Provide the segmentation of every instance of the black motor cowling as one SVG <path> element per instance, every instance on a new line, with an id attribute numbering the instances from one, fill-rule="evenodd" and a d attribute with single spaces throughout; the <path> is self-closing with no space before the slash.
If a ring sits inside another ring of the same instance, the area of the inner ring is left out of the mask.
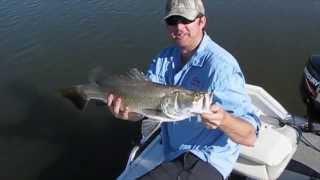
<path id="1" fill-rule="evenodd" d="M 303 76 L 301 84 L 301 91 L 302 97 L 307 106 L 309 113 L 315 114 L 319 114 L 320 112 L 320 55 L 312 55 L 309 59 L 304 69 Z"/>

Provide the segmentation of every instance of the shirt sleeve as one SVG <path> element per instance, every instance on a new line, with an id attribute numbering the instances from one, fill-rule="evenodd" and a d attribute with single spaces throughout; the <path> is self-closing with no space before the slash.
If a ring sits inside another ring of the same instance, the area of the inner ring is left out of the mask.
<path id="1" fill-rule="evenodd" d="M 257 115 L 257 110 L 251 102 L 251 100 L 246 90 L 245 85 L 245 80 L 243 75 L 238 65 L 230 63 L 226 61 L 222 61 L 215 66 L 212 76 L 211 91 L 213 91 L 215 95 L 215 99 L 214 99 L 217 104 L 222 106 L 226 111 L 232 112 L 232 114 L 248 122 L 253 125 L 257 129 L 257 134 L 261 124 L 259 118 Z"/>

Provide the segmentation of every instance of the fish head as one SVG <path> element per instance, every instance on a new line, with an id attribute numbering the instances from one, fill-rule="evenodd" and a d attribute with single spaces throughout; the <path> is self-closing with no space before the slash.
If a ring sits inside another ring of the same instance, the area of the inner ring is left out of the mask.
<path id="1" fill-rule="evenodd" d="M 179 117 L 186 117 L 205 112 L 209 112 L 210 106 L 212 102 L 212 96 L 214 96 L 210 93 L 199 92 L 189 91 L 177 91 L 165 98 L 161 105 L 162 109 L 163 112 L 168 116 L 175 119 L 182 119 Z"/>
<path id="2" fill-rule="evenodd" d="M 181 111 L 184 112 L 196 113 L 197 114 L 208 111 L 212 102 L 212 94 L 203 92 L 189 92 L 187 93 L 183 92 L 185 93 L 180 93 L 177 99 L 178 106 Z"/>

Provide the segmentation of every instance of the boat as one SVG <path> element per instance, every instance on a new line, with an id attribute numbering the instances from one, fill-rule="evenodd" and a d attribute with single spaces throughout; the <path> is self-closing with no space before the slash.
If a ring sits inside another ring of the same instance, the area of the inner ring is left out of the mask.
<path id="1" fill-rule="evenodd" d="M 232 172 L 232 177 L 242 177 L 248 179 L 320 179 L 320 147 L 319 124 L 307 117 L 300 117 L 290 113 L 273 97 L 263 88 L 256 85 L 246 84 L 246 89 L 252 100 L 253 104 L 257 109 L 262 122 L 260 130 L 254 147 L 240 146 L 240 155 Z M 143 134 L 139 144 L 132 149 L 125 168 L 117 179 L 120 180 L 127 180 L 136 179 L 154 168 L 164 161 L 164 155 L 162 149 L 160 128 L 160 124 L 146 134 Z M 310 70 L 306 65 L 305 72 L 301 88 L 303 93 L 308 95 L 303 96 L 305 102 L 315 104 L 318 97 L 313 92 L 311 97 L 306 91 L 310 91 L 310 87 L 316 92 L 320 92 L 319 79 L 314 78 Z M 320 63 L 320 56 L 312 56 L 308 65 L 315 60 Z M 312 108 L 316 108 L 316 105 L 308 105 Z M 309 86 L 311 81 L 313 87 Z"/>

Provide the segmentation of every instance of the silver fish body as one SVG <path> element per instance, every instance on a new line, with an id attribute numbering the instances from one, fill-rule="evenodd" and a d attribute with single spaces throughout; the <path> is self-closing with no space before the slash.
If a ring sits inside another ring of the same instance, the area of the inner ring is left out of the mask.
<path id="1" fill-rule="evenodd" d="M 202 92 L 187 90 L 179 87 L 171 86 L 167 86 L 151 82 L 145 75 L 136 69 L 132 69 L 125 75 L 107 76 L 95 75 L 89 84 L 77 85 L 70 88 L 64 89 L 61 92 L 63 96 L 69 99 L 80 109 L 84 109 L 90 100 L 96 100 L 107 104 L 106 95 L 111 93 L 122 98 L 123 103 L 130 108 L 131 111 L 138 113 L 149 118 L 163 122 L 164 121 L 179 121 L 204 112 L 208 112 L 211 104 L 212 104 L 213 94 L 211 93 Z"/>

